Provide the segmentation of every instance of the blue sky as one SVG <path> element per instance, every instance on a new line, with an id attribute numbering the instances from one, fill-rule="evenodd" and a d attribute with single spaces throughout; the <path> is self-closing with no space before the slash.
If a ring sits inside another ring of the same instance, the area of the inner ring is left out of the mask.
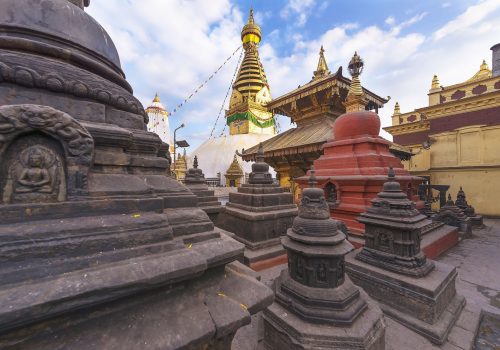
<path id="1" fill-rule="evenodd" d="M 250 5 L 255 9 L 257 22 L 261 25 L 263 33 L 260 54 L 270 85 L 272 95 L 276 97 L 308 81 L 316 66 L 319 48 L 324 45 L 330 70 L 335 71 L 339 65 L 345 66 L 355 50 L 365 59 L 365 71 L 361 77 L 362 85 L 382 96 L 391 96 L 391 100 L 379 113 L 384 126 L 389 125 L 394 103 L 399 100 L 402 112 L 427 105 L 427 94 L 433 74 L 438 74 L 442 85 L 450 85 L 461 82 L 475 74 L 483 58 L 491 66 L 491 52 L 489 48 L 500 41 L 500 0 L 376 0 L 341 1 L 301 0 L 209 0 L 107 0 L 91 2 L 88 12 L 97 19 L 110 34 L 120 54 L 123 68 L 138 97 L 146 108 L 157 91 L 168 110 L 172 110 L 217 68 L 240 44 L 240 31 L 246 21 Z M 170 126 L 174 128 L 184 122 L 187 126 L 179 132 L 179 138 L 185 138 L 193 145 L 188 152 L 207 139 L 216 119 L 236 66 L 237 55 L 188 103 L 170 118 Z M 278 117 L 281 132 L 292 126 L 286 117 Z M 220 135 L 224 126 L 223 114 L 216 127 L 216 135 Z"/>

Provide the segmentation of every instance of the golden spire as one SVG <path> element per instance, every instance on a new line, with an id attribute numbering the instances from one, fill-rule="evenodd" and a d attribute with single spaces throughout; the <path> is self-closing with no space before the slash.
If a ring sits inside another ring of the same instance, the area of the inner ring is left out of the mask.
<path id="1" fill-rule="evenodd" d="M 160 101 L 160 99 L 158 93 L 155 93 L 155 96 L 153 100 L 153 103 L 157 102 L 158 104 Z"/>
<path id="2" fill-rule="evenodd" d="M 398 102 L 396 102 L 394 107 L 394 111 L 393 116 L 397 116 L 401 114 L 400 110 L 400 106 Z"/>
<path id="3" fill-rule="evenodd" d="M 478 72 L 471 78 L 466 81 L 468 82 L 478 80 L 480 80 L 490 78 L 492 77 L 492 71 L 490 70 L 488 65 L 484 59 L 483 59 L 482 63 Z"/>
<path id="4" fill-rule="evenodd" d="M 237 76 L 232 88 L 237 91 L 242 96 L 250 100 L 254 100 L 257 93 L 264 87 L 268 87 L 267 78 L 260 60 L 258 50 L 258 45 L 261 39 L 261 31 L 259 26 L 254 22 L 253 9 L 251 9 L 248 20 L 241 33 L 241 37 L 245 53 Z M 235 93 L 233 90 L 232 102 Z"/>
<path id="5" fill-rule="evenodd" d="M 439 79 L 437 75 L 434 75 L 432 81 L 431 86 L 431 90 L 436 89 L 440 89 L 440 84 Z"/>
<path id="6" fill-rule="evenodd" d="M 312 80 L 315 80 L 328 75 L 330 74 L 326 60 L 324 56 L 324 49 L 322 45 L 319 54 L 319 59 L 316 72 L 314 71 Z"/>
<path id="7" fill-rule="evenodd" d="M 346 108 L 346 112 L 364 111 L 366 106 L 368 102 L 364 94 L 363 89 L 361 85 L 359 77 L 362 72 L 364 67 L 364 63 L 360 56 L 355 51 L 354 55 L 350 61 L 348 67 L 348 69 L 352 77 L 350 88 L 348 93 L 346 102 L 344 104 Z"/>

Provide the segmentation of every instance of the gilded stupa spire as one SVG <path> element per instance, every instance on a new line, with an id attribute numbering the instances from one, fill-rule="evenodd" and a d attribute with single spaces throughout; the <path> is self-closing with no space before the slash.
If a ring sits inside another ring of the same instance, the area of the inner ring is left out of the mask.
<path id="1" fill-rule="evenodd" d="M 345 101 L 346 112 L 364 111 L 368 101 L 367 100 L 363 91 L 360 81 L 359 77 L 362 72 L 364 67 L 364 63 L 360 56 L 355 52 L 352 58 L 349 63 L 348 68 L 350 75 L 351 73 L 352 78 L 346 102 Z"/>
<path id="2" fill-rule="evenodd" d="M 253 9 L 251 9 L 247 23 L 243 28 L 241 34 L 241 39 L 245 53 L 237 77 L 233 86 L 240 94 L 252 100 L 255 96 L 264 86 L 268 86 L 267 78 L 260 60 L 258 50 L 258 46 L 261 40 L 261 28 L 254 22 Z"/>
<path id="3" fill-rule="evenodd" d="M 229 110 L 226 111 L 226 121 L 230 128 L 230 135 L 239 134 L 258 133 L 275 134 L 275 124 L 272 113 L 264 105 L 271 100 L 271 95 L 266 75 L 262 64 L 259 57 L 258 47 L 261 40 L 262 35 L 260 26 L 255 22 L 253 10 L 251 8 L 247 22 L 244 26 L 241 33 L 241 38 L 244 51 L 244 56 L 235 79 L 229 105 Z"/>
<path id="4" fill-rule="evenodd" d="M 315 80 L 328 75 L 331 73 L 328 68 L 328 67 L 324 54 L 324 50 L 323 46 L 321 46 L 319 55 L 319 59 L 316 71 L 314 71 L 313 78 L 311 79 Z"/>

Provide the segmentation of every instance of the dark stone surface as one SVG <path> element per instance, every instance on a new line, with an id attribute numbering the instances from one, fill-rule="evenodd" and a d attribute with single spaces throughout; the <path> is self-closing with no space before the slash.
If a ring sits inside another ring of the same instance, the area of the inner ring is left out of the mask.
<path id="1" fill-rule="evenodd" d="M 261 146 L 256 161 L 252 166 L 252 172 L 249 178 L 249 184 L 243 184 L 236 193 L 230 193 L 228 202 L 224 212 L 219 215 L 217 226 L 234 234 L 234 238 L 245 244 L 246 249 L 244 262 L 248 265 L 284 254 L 279 238 L 286 233 L 287 229 L 292 225 L 292 220 L 297 214 L 297 208 L 293 201 L 293 196 L 278 185 L 274 185 L 269 170 L 269 165 L 263 162 L 263 151 Z M 270 251 L 269 247 L 277 247 Z"/>
<path id="2" fill-rule="evenodd" d="M 417 277 L 426 276 L 434 267 L 433 262 L 427 260 L 420 248 L 422 230 L 432 222 L 424 215 L 419 213 L 414 202 L 408 199 L 407 195 L 402 192 L 399 182 L 395 181 L 394 171 L 390 167 L 388 180 L 384 185 L 382 191 L 372 201 L 372 206 L 357 219 L 365 225 L 365 246 L 356 258 L 360 260 L 387 270 Z"/>
<path id="3" fill-rule="evenodd" d="M 304 189 L 299 209 L 299 214 L 282 240 L 288 254 L 288 268 L 282 271 L 275 283 L 276 300 L 272 306 L 264 311 L 265 332 L 264 343 L 267 349 L 322 349 L 331 348 L 354 349 L 385 349 L 385 325 L 381 310 L 345 275 L 344 256 L 354 248 L 346 239 L 346 235 L 341 231 L 339 222 L 331 218 L 323 190 L 315 187 L 316 182 L 314 169 L 311 168 L 310 188 Z"/>
<path id="4" fill-rule="evenodd" d="M 420 248 L 423 231 L 432 223 L 425 215 L 419 213 L 415 206 L 402 191 L 391 167 L 388 178 L 382 190 L 372 201 L 372 206 L 357 219 L 365 224 L 366 246 L 346 256 L 346 271 L 356 285 L 360 286 L 371 296 L 379 302 L 384 313 L 438 344 L 443 344 L 465 304 L 465 298 L 456 294 L 455 281 L 457 273 L 454 267 L 432 261 L 426 258 Z"/>
<path id="5" fill-rule="evenodd" d="M 109 35 L 82 9 L 89 4 L 88 0 L 7 0 L 0 3 L 0 259 L 0 349 L 174 349 L 184 348 L 229 349 L 235 332 L 250 321 L 250 316 L 272 303 L 273 292 L 234 262 L 243 258 L 244 246 L 216 229 L 204 211 L 197 206 L 197 197 L 187 188 L 168 176 L 169 160 L 164 156 L 169 147 L 156 135 L 145 131 L 147 116 L 121 71 L 118 55 Z"/>
<path id="6" fill-rule="evenodd" d="M 185 176 L 184 183 L 196 196 L 198 200 L 198 207 L 202 208 L 207 214 L 212 222 L 216 223 L 218 219 L 219 213 L 223 211 L 224 209 L 219 201 L 214 195 L 214 190 L 209 190 L 208 186 L 206 183 L 205 177 L 201 169 L 198 168 L 198 157 L 195 155 L 193 163 L 193 168 L 188 169 Z"/>
<path id="7" fill-rule="evenodd" d="M 457 199 L 455 203 L 455 205 L 463 211 L 466 216 L 470 218 L 471 222 L 472 225 L 476 227 L 481 227 L 483 224 L 483 217 L 480 215 L 475 214 L 475 210 L 472 206 L 468 204 L 465 193 L 462 188 L 461 186 L 460 189 L 457 194 Z"/>
<path id="8" fill-rule="evenodd" d="M 447 225 L 453 226 L 459 228 L 459 231 L 463 238 L 468 238 L 472 236 L 472 225 L 471 218 L 467 217 L 462 209 L 455 205 L 452 199 L 450 194 L 448 194 L 448 199 L 445 205 L 441 207 L 439 212 L 433 217 L 433 220 L 445 223 Z"/>

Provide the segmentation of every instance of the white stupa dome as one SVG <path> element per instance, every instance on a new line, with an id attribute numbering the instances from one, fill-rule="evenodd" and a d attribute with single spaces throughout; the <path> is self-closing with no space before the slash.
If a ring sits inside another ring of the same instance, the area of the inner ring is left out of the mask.
<path id="1" fill-rule="evenodd" d="M 222 181 L 224 181 L 224 175 L 232 162 L 236 150 L 240 152 L 244 149 L 248 149 L 274 136 L 275 135 L 250 133 L 250 134 L 226 135 L 210 139 L 204 142 L 190 154 L 187 167 L 191 167 L 195 155 L 198 159 L 198 166 L 203 172 L 206 178 L 213 178 L 217 177 L 217 173 L 221 173 Z M 239 159 L 238 160 L 244 172 L 251 173 L 251 162 L 246 162 Z"/>

